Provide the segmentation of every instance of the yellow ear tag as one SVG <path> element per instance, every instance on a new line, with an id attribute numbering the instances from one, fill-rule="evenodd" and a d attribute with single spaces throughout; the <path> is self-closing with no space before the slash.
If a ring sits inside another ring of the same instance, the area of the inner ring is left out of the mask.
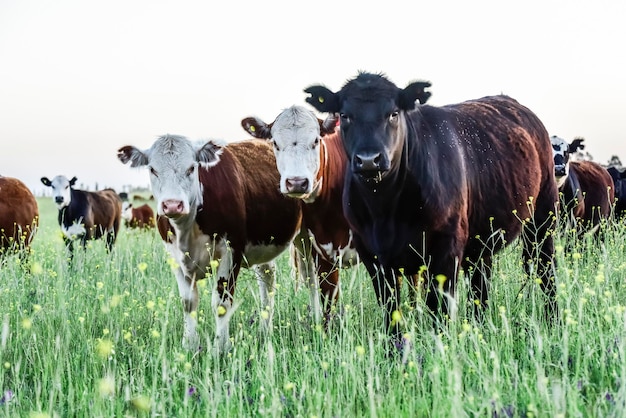
<path id="1" fill-rule="evenodd" d="M 255 132 L 256 130 L 255 126 L 252 125 L 249 127 L 250 131 Z"/>
<path id="2" fill-rule="evenodd" d="M 324 103 L 324 98 L 320 96 L 319 98 L 318 96 L 318 100 L 320 103 Z"/>

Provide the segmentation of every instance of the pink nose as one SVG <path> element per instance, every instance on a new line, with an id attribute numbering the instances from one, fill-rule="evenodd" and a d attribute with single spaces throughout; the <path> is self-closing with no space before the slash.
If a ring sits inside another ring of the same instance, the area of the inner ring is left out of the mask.
<path id="1" fill-rule="evenodd" d="M 286 179 L 285 183 L 286 189 L 288 193 L 297 193 L 302 194 L 308 192 L 309 184 L 308 178 L 300 177 L 292 177 Z"/>
<path id="2" fill-rule="evenodd" d="M 184 210 L 184 206 L 183 201 L 179 200 L 169 199 L 171 200 L 166 200 L 162 202 L 163 213 L 167 216 L 175 215 L 179 215 L 183 214 Z"/>

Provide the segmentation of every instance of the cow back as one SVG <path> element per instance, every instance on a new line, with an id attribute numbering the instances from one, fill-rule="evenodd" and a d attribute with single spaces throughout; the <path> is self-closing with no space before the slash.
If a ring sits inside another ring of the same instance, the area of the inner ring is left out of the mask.
<path id="1" fill-rule="evenodd" d="M 0 176 L 0 249 L 6 249 L 15 242 L 19 242 L 20 238 L 20 233 L 25 234 L 25 244 L 29 245 L 34 234 L 34 230 L 38 224 L 38 218 L 39 214 L 36 199 L 24 183 L 17 179 L 9 177 Z"/>
<path id="2" fill-rule="evenodd" d="M 613 180 L 607 170 L 598 163 L 590 161 L 570 161 L 569 171 L 575 175 L 583 195 L 584 203 L 584 211 L 582 218 L 593 225 L 598 224 L 602 218 L 606 218 L 610 216 L 615 197 Z"/>

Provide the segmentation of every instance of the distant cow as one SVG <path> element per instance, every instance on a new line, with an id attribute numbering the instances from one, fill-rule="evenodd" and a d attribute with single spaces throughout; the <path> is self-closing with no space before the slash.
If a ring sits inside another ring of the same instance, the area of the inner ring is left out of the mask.
<path id="1" fill-rule="evenodd" d="M 622 218 L 626 213 L 626 168 L 620 166 L 620 168 L 613 166 L 607 168 L 608 172 L 612 178 L 614 186 L 615 194 L 615 199 L 616 199 L 614 211 L 616 218 Z"/>
<path id="2" fill-rule="evenodd" d="M 0 176 L 0 254 L 10 250 L 19 250 L 29 247 L 34 236 L 38 225 L 39 216 L 38 207 L 35 197 L 22 181 L 16 178 Z"/>
<path id="3" fill-rule="evenodd" d="M 74 240 L 79 240 L 84 249 L 88 240 L 93 239 L 105 238 L 107 250 L 111 251 L 116 240 L 121 221 L 121 200 L 115 191 L 111 189 L 106 189 L 94 192 L 76 189 L 73 188 L 77 180 L 76 176 L 70 179 L 60 174 L 51 180 L 42 176 L 41 181 L 44 185 L 52 188 L 52 196 L 59 211 L 58 216 L 58 222 L 62 230 L 64 242 L 72 255 Z"/>
<path id="4" fill-rule="evenodd" d="M 297 238 L 296 247 L 305 254 L 298 255 L 298 271 L 308 282 L 311 293 L 311 305 L 317 320 L 321 316 L 320 295 L 325 319 L 330 317 L 332 303 L 337 299 L 339 292 L 339 267 L 343 265 L 353 265 L 358 259 L 352 243 L 352 235 L 342 209 L 342 192 L 347 162 L 341 141 L 335 130 L 336 118 L 330 118 L 325 121 L 318 119 L 313 112 L 300 106 L 293 106 L 280 113 L 272 123 L 267 124 L 258 118 L 249 117 L 242 120 L 242 127 L 254 137 L 271 140 L 280 177 L 280 190 L 283 194 L 303 201 L 303 234 Z"/>
<path id="5" fill-rule="evenodd" d="M 132 167 L 147 166 L 150 170 L 150 181 L 157 204 L 158 228 L 168 250 L 177 263 L 175 273 L 184 309 L 184 325 L 183 346 L 190 349 L 198 349 L 200 341 L 196 332 L 197 320 L 195 314 L 198 307 L 198 291 L 196 285 L 211 269 L 217 278 L 212 300 L 216 323 L 216 351 L 222 354 L 229 346 L 229 321 L 236 308 L 233 303 L 236 281 L 240 268 L 254 266 L 259 278 L 262 308 L 268 310 L 264 325 L 270 329 L 273 308 L 274 259 L 287 248 L 300 228 L 301 214 L 299 202 L 282 196 L 277 187 L 279 177 L 271 147 L 264 141 L 252 140 L 222 145 L 212 141 L 194 144 L 183 136 L 166 135 L 159 138 L 149 149 L 142 151 L 132 146 L 121 147 L 117 157 L 124 163 L 130 162 Z"/>
<path id="6" fill-rule="evenodd" d="M 424 105 L 416 106 L 416 100 L 423 104 L 430 95 L 428 82 L 414 82 L 402 90 L 380 74 L 361 73 L 336 93 L 323 86 L 311 86 L 304 91 L 312 95 L 305 100 L 319 111 L 340 114 L 340 132 L 348 160 L 343 197 L 344 211 L 352 229 L 359 256 L 371 275 L 376 295 L 385 312 L 385 325 L 396 343 L 401 343 L 399 276 L 426 270 L 426 303 L 436 313 L 453 314 L 458 271 L 461 267 L 470 278 L 471 295 L 476 302 L 475 314 L 479 314 L 488 298 L 488 287 L 492 266 L 492 255 L 523 232 L 524 242 L 523 258 L 527 273 L 537 275 L 549 300 L 546 306 L 548 315 L 554 310 L 555 284 L 551 275 L 553 254 L 552 221 L 558 196 L 548 134 L 540 120 L 528 109 L 507 96 L 494 96 L 441 107 Z"/>
<path id="7" fill-rule="evenodd" d="M 560 215 L 566 228 L 577 228 L 580 234 L 590 231 L 598 231 L 601 221 L 608 219 L 611 215 L 613 202 L 615 198 L 613 181 L 608 171 L 599 164 L 591 161 L 571 161 L 569 155 L 584 147 L 583 138 L 576 138 L 570 145 L 566 140 L 552 135 L 551 140 L 555 169 L 555 176 L 560 196 Z"/>
<path id="8" fill-rule="evenodd" d="M 154 211 L 147 203 L 135 208 L 132 203 L 125 201 L 122 206 L 122 217 L 124 220 L 126 227 L 143 229 L 154 228 L 156 224 L 155 221 Z"/>

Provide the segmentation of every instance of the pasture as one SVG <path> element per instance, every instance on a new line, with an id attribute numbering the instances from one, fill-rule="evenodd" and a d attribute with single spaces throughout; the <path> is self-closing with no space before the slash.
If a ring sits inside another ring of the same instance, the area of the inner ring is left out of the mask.
<path id="1" fill-rule="evenodd" d="M 543 296 L 537 283 L 528 283 L 521 266 L 520 245 L 512 245 L 495 259 L 490 303 L 482 324 L 476 323 L 466 301 L 467 282 L 459 280 L 459 315 L 445 330 L 434 330 L 424 313 L 429 311 L 421 299 L 414 308 L 408 302 L 404 286 L 401 325 L 413 348 L 402 358 L 387 358 L 387 335 L 381 326 L 381 310 L 375 301 L 371 280 L 362 266 L 341 272 L 342 295 L 337 306 L 338 313 L 327 333 L 310 319 L 308 292 L 303 284 L 297 285 L 286 253 L 280 258 L 275 299 L 274 327 L 269 339 L 262 339 L 257 284 L 249 271 L 241 270 L 236 295 L 243 300 L 231 320 L 232 350 L 222 358 L 215 358 L 208 349 L 193 354 L 182 350 L 182 309 L 169 258 L 156 231 L 132 231 L 122 228 L 112 254 L 107 254 L 102 240 L 89 243 L 86 252 L 77 251 L 70 267 L 56 220 L 57 212 L 50 198 L 39 199 L 40 225 L 28 263 L 13 256 L 4 260 L 0 268 L 0 416 L 103 416 L 218 416 L 345 417 L 349 416 L 406 417 L 621 416 L 626 406 L 626 224 L 610 226 L 603 244 L 578 242 L 567 255 L 564 237 L 556 236 L 557 300 L 562 317 L 551 326 L 542 319 Z M 212 283 L 200 282 L 199 332 L 206 348 L 212 344 L 214 321 L 210 308 Z"/>

